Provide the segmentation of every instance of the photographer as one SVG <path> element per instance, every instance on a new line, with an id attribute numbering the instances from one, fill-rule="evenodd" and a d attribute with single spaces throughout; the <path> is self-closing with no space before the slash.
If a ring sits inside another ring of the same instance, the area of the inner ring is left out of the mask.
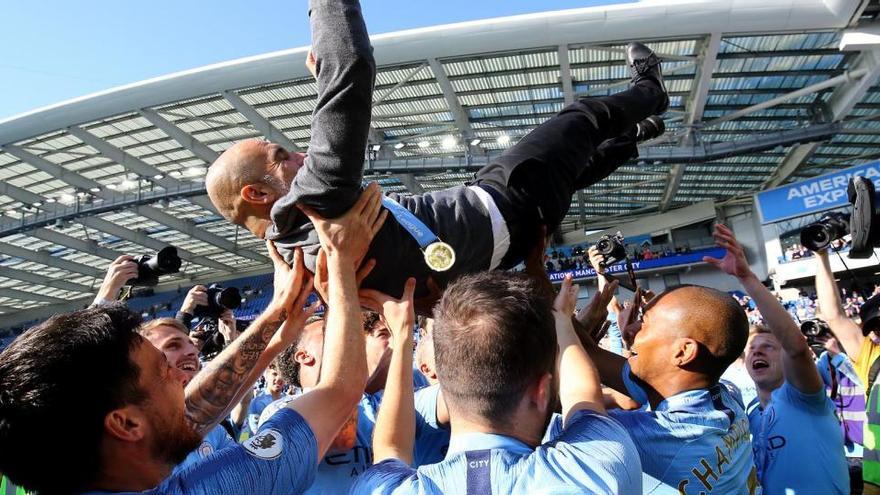
<path id="1" fill-rule="evenodd" d="M 717 245 L 727 250 L 723 259 L 704 257 L 705 261 L 737 279 L 756 304 L 769 327 L 752 326 L 746 348 L 747 368 L 758 389 L 758 400 L 747 406 L 759 479 L 766 493 L 801 493 L 846 494 L 850 493 L 848 472 L 843 453 L 843 440 L 832 403 L 825 393 L 824 387 L 814 362 L 814 356 L 803 334 L 777 299 L 761 282 L 751 270 L 742 248 L 731 230 L 719 223 L 713 235 Z"/>
<path id="2" fill-rule="evenodd" d="M 873 386 L 880 364 L 877 358 L 880 354 L 880 339 L 876 331 L 880 326 L 880 295 L 874 295 L 866 301 L 859 311 L 861 327 L 848 317 L 841 303 L 840 292 L 833 275 L 827 250 L 820 250 L 816 252 L 817 261 L 816 286 L 820 313 L 852 362 L 857 376 L 868 395 L 867 419 L 863 433 L 863 443 L 865 447 L 863 454 L 862 473 L 865 494 L 880 494 L 880 453 L 875 447 L 874 425 L 880 425 L 880 416 L 876 412 L 880 394 L 874 392 Z"/>

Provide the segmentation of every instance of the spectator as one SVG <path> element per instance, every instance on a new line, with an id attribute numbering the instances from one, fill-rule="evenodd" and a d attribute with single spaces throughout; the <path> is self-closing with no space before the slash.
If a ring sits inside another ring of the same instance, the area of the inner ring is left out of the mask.
<path id="1" fill-rule="evenodd" d="M 880 451 L 877 447 L 877 439 L 874 432 L 880 422 L 880 413 L 876 412 L 880 394 L 874 386 L 880 363 L 877 359 L 880 354 L 880 337 L 876 334 L 880 326 L 880 296 L 874 295 L 861 306 L 859 313 L 861 327 L 847 317 L 840 299 L 840 293 L 831 270 L 827 251 L 816 252 L 817 261 L 816 290 L 822 317 L 828 324 L 832 332 L 852 362 L 858 379 L 868 393 L 867 402 L 867 415 L 863 438 L 865 447 L 863 455 L 862 473 L 865 494 L 880 494 Z"/>
<path id="2" fill-rule="evenodd" d="M 405 407 L 379 415 L 375 435 L 376 464 L 358 479 L 351 493 L 391 492 L 400 493 L 521 493 L 532 491 L 549 492 L 636 493 L 640 492 L 639 465 L 632 441 L 619 423 L 605 416 L 600 385 L 595 370 L 570 325 L 577 293 L 568 276 L 552 311 L 538 285 L 521 275 L 498 272 L 486 272 L 463 277 L 449 285 L 435 311 L 434 340 L 438 375 L 450 417 L 453 435 L 446 458 L 440 463 L 413 469 L 410 465 L 412 440 L 396 424 L 410 424 L 412 411 Z M 552 442 L 539 446 L 555 402 L 556 390 L 553 376 L 558 376 L 558 394 L 565 420 L 565 430 Z M 386 397 L 394 394 L 402 404 L 410 391 L 395 387 L 386 390 Z"/>
<path id="3" fill-rule="evenodd" d="M 638 322 L 642 303 L 641 290 L 637 290 L 633 305 L 625 309 L 621 320 L 624 339 L 631 342 L 630 348 L 633 355 L 629 360 L 598 347 L 582 332 L 582 338 L 596 363 L 604 384 L 628 396 L 647 408 L 639 411 L 609 411 L 636 439 L 643 470 L 643 492 L 726 493 L 754 494 L 759 486 L 748 431 L 748 421 L 740 396 L 719 383 L 720 376 L 742 352 L 747 338 L 748 322 L 740 305 L 726 293 L 700 286 L 683 286 L 670 289 L 648 301 Z"/>
<path id="4" fill-rule="evenodd" d="M 247 413 L 247 419 L 249 434 L 255 433 L 258 429 L 258 421 L 264 409 L 271 403 L 280 399 L 288 384 L 277 368 L 275 363 L 271 363 L 266 369 L 263 374 L 263 378 L 265 382 L 264 389 L 251 400 Z"/>
<path id="5" fill-rule="evenodd" d="M 729 228 L 719 224 L 714 235 L 718 245 L 727 251 L 723 259 L 704 259 L 738 280 L 759 308 L 768 326 L 756 326 L 751 328 L 746 357 L 747 368 L 757 387 L 758 396 L 748 407 L 750 425 L 761 484 L 768 493 L 809 492 L 828 494 L 849 493 L 849 477 L 843 453 L 843 439 L 836 419 L 834 406 L 826 394 L 814 361 L 814 356 L 801 331 L 778 301 L 751 271 L 742 248 Z"/>
<path id="6" fill-rule="evenodd" d="M 831 337 L 825 343 L 826 350 L 821 353 L 816 364 L 825 386 L 826 392 L 834 404 L 844 439 L 845 450 L 850 466 L 851 487 L 855 490 L 861 490 L 861 465 L 863 453 L 863 432 L 866 420 L 866 395 L 863 387 L 848 356 L 843 352 L 835 338 Z"/>

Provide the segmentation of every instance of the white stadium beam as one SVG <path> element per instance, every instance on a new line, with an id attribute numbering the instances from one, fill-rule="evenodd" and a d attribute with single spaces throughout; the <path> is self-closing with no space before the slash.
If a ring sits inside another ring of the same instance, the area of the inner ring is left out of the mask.
<path id="1" fill-rule="evenodd" d="M 687 130 L 682 139 L 682 144 L 692 146 L 696 144 L 696 127 L 701 123 L 710 88 L 712 76 L 715 68 L 722 38 L 721 33 L 715 32 L 706 37 L 703 41 L 699 56 L 699 60 L 695 75 L 695 79 L 686 106 L 684 120 L 682 126 Z M 667 186 L 660 201 L 659 208 L 660 212 L 666 212 L 672 204 L 678 192 L 686 167 L 685 163 L 671 165 Z"/>
<path id="2" fill-rule="evenodd" d="M 280 145 L 289 151 L 300 151 L 300 148 L 281 131 L 236 93 L 232 91 L 223 91 L 224 98 L 256 128 L 264 137 L 270 141 Z"/>
<path id="3" fill-rule="evenodd" d="M 456 126 L 462 135 L 463 139 L 468 140 L 472 138 L 473 134 L 473 130 L 466 112 L 461 104 L 449 79 L 441 63 L 435 58 L 429 58 L 428 62 L 439 85 L 452 115 Z M 466 142 L 464 146 L 469 146 Z"/>
<path id="4" fill-rule="evenodd" d="M 92 240 L 83 240 L 46 228 L 37 228 L 26 233 L 28 236 L 33 237 L 76 250 L 80 252 L 110 260 L 114 260 L 123 254 L 117 251 L 98 245 L 98 243 Z"/>
<path id="5" fill-rule="evenodd" d="M 156 127 L 162 131 L 207 164 L 210 165 L 216 160 L 219 155 L 205 144 L 184 131 L 152 109 L 146 108 L 142 108 L 139 113 Z"/>
<path id="6" fill-rule="evenodd" d="M 832 121 L 837 122 L 843 120 L 864 97 L 868 90 L 875 84 L 880 76 L 880 53 L 876 50 L 869 50 L 861 53 L 853 64 L 853 68 L 849 73 L 863 73 L 862 77 L 850 79 L 835 89 L 828 101 L 832 116 Z M 763 186 L 763 188 L 771 188 L 782 184 L 798 170 L 821 145 L 821 143 L 810 143 L 793 147 Z"/>
<path id="7" fill-rule="evenodd" d="M 169 244 L 151 237 L 144 232 L 140 231 L 135 231 L 119 226 L 112 222 L 96 217 L 86 217 L 78 220 L 78 222 L 86 226 L 112 235 L 158 252 Z M 233 268 L 200 255 L 196 255 L 188 251 L 177 247 L 178 254 L 181 259 L 197 264 L 226 272 L 233 272 Z"/>
<path id="8" fill-rule="evenodd" d="M 59 268 L 70 272 L 92 277 L 97 278 L 101 278 L 105 275 L 104 271 L 94 267 L 70 261 L 56 256 L 52 256 L 49 252 L 43 251 L 37 251 L 25 248 L 8 243 L 2 243 L 0 246 L 0 252 L 6 255 L 45 265 L 51 267 Z"/>
<path id="9" fill-rule="evenodd" d="M 248 250 L 238 250 L 235 245 L 226 239 L 194 226 L 153 207 L 145 206 L 140 206 L 136 208 L 138 214 L 209 244 L 264 263 L 267 258 Z M 86 190 L 96 188 L 100 191 L 92 193 L 111 202 L 116 195 L 102 188 L 101 184 L 97 182 L 65 169 L 59 165 L 37 156 L 18 146 L 8 145 L 3 149 L 38 169 L 62 180 L 73 186 Z M 212 261 L 204 257 L 200 257 L 205 263 L 189 260 L 199 264 L 226 271 L 233 270 L 226 265 Z M 156 241 L 164 247 L 165 243 Z M 131 230 L 127 235 L 131 237 Z M 196 256 L 188 253 L 187 256 Z M 153 243 L 152 248 L 158 244 Z M 138 238 L 142 237 L 135 234 Z"/>
<path id="10" fill-rule="evenodd" d="M 415 178 L 415 174 L 407 173 L 403 174 L 393 174 L 406 188 L 410 193 L 417 194 L 422 194 L 425 192 L 422 186 Z"/>
<path id="11" fill-rule="evenodd" d="M 221 249 L 226 252 L 231 253 L 263 263 L 270 263 L 269 258 L 249 249 L 240 249 L 233 242 L 202 229 L 189 220 L 180 219 L 159 209 L 150 206 L 142 205 L 134 208 L 135 213 L 158 222 L 173 229 L 186 234 L 191 237 Z"/>
<path id="12" fill-rule="evenodd" d="M 557 50 L 557 56 L 560 67 L 560 79 L 565 107 L 575 101 L 575 96 L 569 56 L 569 49 L 567 45 L 560 45 Z M 586 224 L 586 198 L 583 189 L 577 191 L 576 195 L 578 208 L 578 225 L 582 226 Z"/>
<path id="13" fill-rule="evenodd" d="M 66 299 L 48 296 L 42 294 L 7 288 L 0 288 L 0 297 L 24 301 L 31 301 L 53 303 L 51 304 L 67 302 Z"/>
<path id="14" fill-rule="evenodd" d="M 87 293 L 91 293 L 94 289 L 91 287 L 75 283 L 62 279 L 58 279 L 33 273 L 26 271 L 4 266 L 0 266 L 0 277 L 17 280 L 31 284 L 49 287 L 67 291 Z"/>

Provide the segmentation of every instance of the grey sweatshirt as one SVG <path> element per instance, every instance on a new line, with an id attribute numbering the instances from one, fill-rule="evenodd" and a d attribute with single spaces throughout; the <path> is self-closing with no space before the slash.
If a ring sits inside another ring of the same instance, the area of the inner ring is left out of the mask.
<path id="1" fill-rule="evenodd" d="M 320 243 L 310 221 L 295 205 L 299 203 L 308 205 L 327 218 L 339 217 L 354 204 L 362 191 L 363 166 L 371 117 L 372 94 L 377 70 L 359 4 L 356 0 L 310 0 L 310 21 L 313 40 L 312 49 L 318 64 L 318 99 L 312 118 L 312 131 L 307 158 L 294 179 L 289 193 L 274 204 L 271 213 L 272 224 L 265 237 L 274 241 L 281 254 L 290 262 L 295 246 L 303 249 L 306 267 L 313 272 Z M 426 264 L 419 246 L 391 215 L 372 242 L 367 258 L 375 258 L 378 264 L 362 285 L 399 298 L 407 277 L 415 277 L 418 281 L 416 298 L 426 294 L 425 283 L 430 275 L 440 288 L 459 275 L 488 269 L 492 254 L 493 240 L 489 214 L 474 192 L 463 185 L 440 191 L 408 197 L 395 194 L 389 195 L 415 215 L 456 252 L 456 262 L 450 270 L 440 273 L 432 271 Z"/>

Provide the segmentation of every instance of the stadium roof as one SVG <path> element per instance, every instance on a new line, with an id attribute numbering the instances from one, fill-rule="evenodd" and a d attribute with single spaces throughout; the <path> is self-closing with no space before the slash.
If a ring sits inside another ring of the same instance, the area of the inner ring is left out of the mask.
<path id="1" fill-rule="evenodd" d="M 570 231 L 628 216 L 667 210 L 702 200 L 738 201 L 763 188 L 880 157 L 879 87 L 880 57 L 871 44 L 879 0 L 693 1 L 651 0 L 637 3 L 483 20 L 373 36 L 379 70 L 375 92 L 370 152 L 365 162 L 366 180 L 377 179 L 387 191 L 422 192 L 462 183 L 478 168 L 576 97 L 609 94 L 627 86 L 623 47 L 630 40 L 646 40 L 662 57 L 671 99 L 666 136 L 642 149 L 642 158 L 576 196 L 563 228 Z M 206 168 L 221 151 L 243 138 L 265 137 L 295 149 L 307 149 L 316 87 L 303 65 L 307 47 L 303 47 L 205 67 L 108 90 L 0 121 L 0 311 L 9 326 L 87 301 L 98 285 L 109 262 L 121 254 L 151 253 L 172 243 L 185 259 L 183 273 L 164 282 L 185 284 L 269 270 L 263 242 L 219 217 L 204 194 L 203 178 Z"/>

